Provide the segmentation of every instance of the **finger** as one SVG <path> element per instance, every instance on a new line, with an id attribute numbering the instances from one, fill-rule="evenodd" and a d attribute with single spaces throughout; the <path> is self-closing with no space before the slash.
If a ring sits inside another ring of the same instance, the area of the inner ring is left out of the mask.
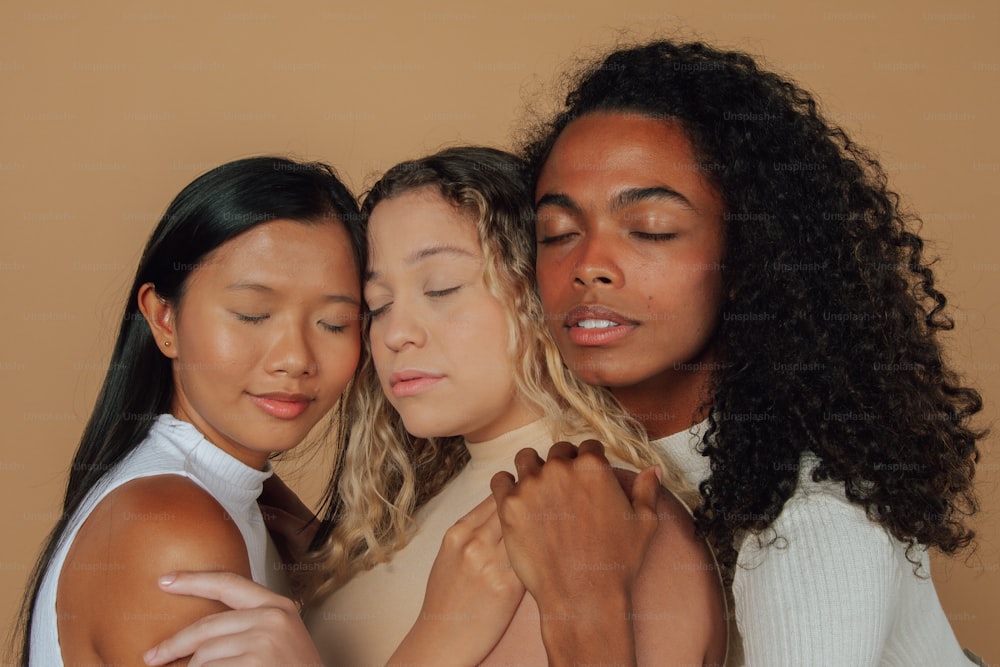
<path id="1" fill-rule="evenodd" d="M 635 510 L 636 515 L 641 516 L 647 514 L 655 516 L 657 502 L 661 487 L 656 472 L 656 466 L 641 471 L 635 478 L 631 494 L 632 505 Z"/>
<path id="2" fill-rule="evenodd" d="M 234 612 L 226 612 L 205 617 L 186 627 L 149 650 L 144 656 L 144 662 L 152 667 L 163 665 L 179 659 L 191 656 L 197 651 L 199 655 L 189 664 L 196 665 L 208 660 L 227 655 L 237 655 L 231 647 L 227 653 L 225 647 L 231 636 L 243 632 L 252 625 L 252 619 L 243 614 Z"/>
<path id="3" fill-rule="evenodd" d="M 491 515 L 495 514 L 497 505 L 494 497 L 491 495 L 485 498 L 464 516 L 458 519 L 456 523 L 462 523 L 466 524 L 472 529 L 479 527 L 488 521 Z"/>
<path id="4" fill-rule="evenodd" d="M 631 502 L 634 493 L 633 488 L 638 473 L 633 471 L 615 467 L 612 467 L 612 471 L 616 477 L 621 487 L 625 494 Z"/>
<path id="5" fill-rule="evenodd" d="M 197 648 L 187 667 L 223 667 L 239 665 L 261 664 L 262 656 L 250 649 L 248 654 L 248 647 L 252 646 L 259 630 L 251 630 L 218 637 L 206 642 Z M 249 658 L 255 658 L 252 662 Z"/>
<path id="6" fill-rule="evenodd" d="M 180 572 L 161 577 L 159 581 L 160 588 L 168 593 L 192 596 L 219 601 L 233 609 L 250 609 L 265 606 L 275 606 L 283 609 L 295 604 L 289 600 L 250 580 L 230 572 Z"/>
<path id="7" fill-rule="evenodd" d="M 495 474 L 491 479 L 490 485 L 492 494 L 497 508 L 499 509 L 515 486 L 515 478 L 510 472 L 502 471 Z"/>
<path id="8" fill-rule="evenodd" d="M 565 441 L 561 441 L 553 444 L 548 453 L 546 461 L 550 461 L 557 458 L 562 459 L 574 459 L 577 455 L 577 447 L 571 443 Z"/>
<path id="9" fill-rule="evenodd" d="M 582 441 L 578 448 L 578 456 L 582 456 L 586 454 L 591 454 L 606 459 L 604 445 L 600 441 L 592 439 Z"/>
<path id="10" fill-rule="evenodd" d="M 500 544 L 503 539 L 503 534 L 498 512 L 494 508 L 494 512 L 477 528 L 477 532 L 480 534 L 481 538 L 491 544 Z M 506 558 L 506 552 L 504 549 L 504 558 Z"/>
<path id="11" fill-rule="evenodd" d="M 523 448 L 515 456 L 515 468 L 518 474 L 518 479 L 522 480 L 527 476 L 537 474 L 544 462 L 533 448 Z"/>

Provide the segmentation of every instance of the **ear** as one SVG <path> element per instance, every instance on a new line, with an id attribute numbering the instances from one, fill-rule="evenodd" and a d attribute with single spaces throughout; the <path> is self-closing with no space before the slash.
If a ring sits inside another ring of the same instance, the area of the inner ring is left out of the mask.
<path id="1" fill-rule="evenodd" d="M 176 343 L 174 334 L 175 312 L 174 305 L 159 295 L 156 291 L 153 283 L 145 283 L 140 287 L 137 298 L 139 307 L 161 352 L 167 357 L 173 359 L 177 357 Z"/>

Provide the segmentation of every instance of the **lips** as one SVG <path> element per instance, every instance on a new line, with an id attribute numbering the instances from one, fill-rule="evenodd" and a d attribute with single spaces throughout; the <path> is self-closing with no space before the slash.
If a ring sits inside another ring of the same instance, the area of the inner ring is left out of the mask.
<path id="1" fill-rule="evenodd" d="M 617 312 L 606 307 L 595 304 L 576 306 L 568 312 L 564 320 L 564 326 L 568 331 L 569 338 L 573 343 L 583 346 L 600 346 L 616 342 L 624 338 L 639 325 L 639 322 L 626 317 Z"/>
<path id="2" fill-rule="evenodd" d="M 443 374 L 413 369 L 407 369 L 392 373 L 389 379 L 390 389 L 394 396 L 403 397 L 415 395 L 429 389 L 445 378 Z"/>
<path id="3" fill-rule="evenodd" d="M 615 311 L 603 306 L 595 304 L 576 306 L 568 312 L 564 320 L 564 326 L 570 328 L 579 326 L 583 328 L 597 328 L 626 325 L 636 326 L 638 322 L 626 317 Z"/>
<path id="4" fill-rule="evenodd" d="M 310 402 L 315 398 L 303 394 L 280 392 L 272 392 L 261 394 L 249 394 L 252 401 L 263 411 L 271 416 L 281 419 L 289 420 L 297 417 L 307 410 Z"/>

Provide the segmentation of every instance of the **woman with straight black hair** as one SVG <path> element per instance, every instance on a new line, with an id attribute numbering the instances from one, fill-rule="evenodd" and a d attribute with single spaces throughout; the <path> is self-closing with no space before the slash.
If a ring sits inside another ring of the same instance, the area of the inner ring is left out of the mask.
<path id="1" fill-rule="evenodd" d="M 284 573 L 266 534 L 256 500 L 270 471 L 268 455 L 294 447 L 333 409 L 353 376 L 359 355 L 360 269 L 364 264 L 364 237 L 358 226 L 356 202 L 329 166 L 274 157 L 254 157 L 225 164 L 196 179 L 175 198 L 148 241 L 129 294 L 107 375 L 71 466 L 62 515 L 50 535 L 31 578 L 21 609 L 22 663 L 47 667 L 62 664 L 141 664 L 143 652 L 156 641 L 222 606 L 217 603 L 165 595 L 156 588 L 157 577 L 173 569 L 231 569 L 277 590 L 285 590 Z"/>

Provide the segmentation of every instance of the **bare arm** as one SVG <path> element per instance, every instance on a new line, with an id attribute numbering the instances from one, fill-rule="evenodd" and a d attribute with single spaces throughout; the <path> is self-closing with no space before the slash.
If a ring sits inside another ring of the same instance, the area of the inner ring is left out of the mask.
<path id="1" fill-rule="evenodd" d="M 229 570 L 249 575 L 250 570 L 245 544 L 239 530 L 214 498 L 190 480 L 178 476 L 166 475 L 135 480 L 111 492 L 95 509 L 77 535 L 60 576 L 57 603 L 61 647 L 66 664 L 101 664 L 142 665 L 145 649 L 183 627 L 224 608 L 220 603 L 204 599 L 178 598 L 164 594 L 157 586 L 157 579 L 163 572 L 176 569 Z"/>

